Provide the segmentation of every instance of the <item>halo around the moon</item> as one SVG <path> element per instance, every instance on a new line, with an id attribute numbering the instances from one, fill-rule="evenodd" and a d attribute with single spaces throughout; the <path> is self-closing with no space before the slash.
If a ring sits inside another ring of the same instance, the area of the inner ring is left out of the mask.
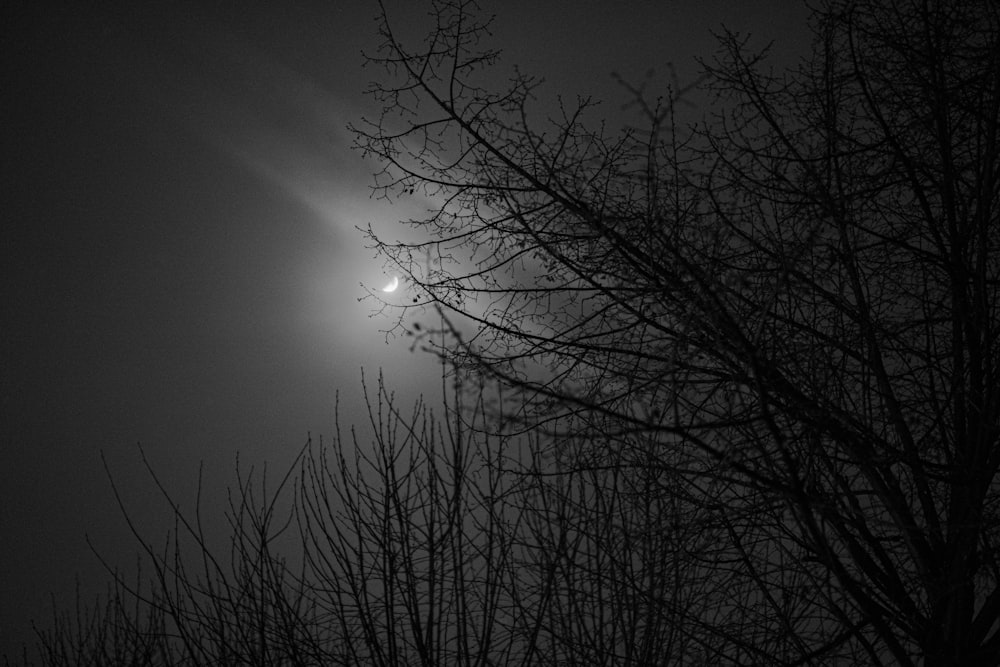
<path id="1" fill-rule="evenodd" d="M 398 288 L 399 284 L 399 280 L 397 276 L 393 276 L 392 280 L 389 284 L 382 288 L 382 292 L 393 292 Z"/>

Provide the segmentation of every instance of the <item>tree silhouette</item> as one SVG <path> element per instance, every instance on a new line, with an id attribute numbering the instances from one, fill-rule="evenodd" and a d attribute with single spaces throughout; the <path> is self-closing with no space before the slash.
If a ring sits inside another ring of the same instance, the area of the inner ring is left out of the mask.
<path id="1" fill-rule="evenodd" d="M 615 133 L 596 121 L 586 99 L 539 119 L 534 80 L 520 76 L 504 90 L 490 90 L 485 73 L 498 54 L 480 46 L 487 29 L 470 1 L 437 1 L 437 28 L 424 42 L 409 48 L 384 19 L 382 49 L 372 57 L 387 73 L 372 89 L 384 112 L 355 128 L 360 148 L 382 163 L 376 189 L 389 197 L 418 193 L 436 204 L 428 218 L 412 221 L 428 239 L 418 243 L 374 242 L 418 289 L 418 304 L 441 312 L 453 343 L 435 348 L 461 373 L 482 374 L 516 392 L 517 427 L 542 433 L 559 465 L 574 471 L 618 470 L 613 489 L 658 471 L 645 493 L 674 506 L 678 518 L 699 512 L 712 529 L 714 555 L 697 566 L 730 597 L 689 611 L 678 632 L 705 642 L 706 655 L 723 662 L 801 664 L 841 660 L 899 664 L 996 664 L 1000 657 L 1000 589 L 997 584 L 998 354 L 998 111 L 1000 103 L 1000 16 L 992 3 L 829 1 L 814 13 L 812 54 L 796 69 L 774 76 L 736 34 L 723 34 L 719 56 L 705 67 L 719 112 L 688 133 L 672 121 L 680 90 L 655 101 L 632 89 L 646 126 Z M 706 584 L 685 577 L 674 596 Z M 648 586 L 643 594 L 666 605 L 668 599 Z"/>
<path id="2" fill-rule="evenodd" d="M 165 540 L 151 540 L 129 519 L 152 576 L 128 581 L 117 572 L 105 602 L 57 615 L 49 629 L 38 630 L 37 659 L 43 665 L 112 664 L 149 665 L 395 665 L 706 664 L 713 635 L 698 627 L 691 610 L 717 606 L 725 597 L 725 578 L 707 576 L 695 587 L 691 578 L 710 574 L 698 559 L 713 556 L 709 528 L 695 513 L 683 517 L 653 486 L 660 473 L 622 475 L 618 468 L 584 471 L 563 469 L 547 460 L 547 444 L 526 433 L 513 438 L 486 434 L 495 411 L 488 408 L 485 388 L 455 386 L 446 391 L 446 418 L 439 418 L 422 403 L 404 413 L 381 378 L 368 397 L 370 428 L 337 435 L 332 444 L 309 443 L 279 484 L 269 486 L 266 472 L 240 472 L 225 515 L 231 529 L 222 549 L 212 546 L 199 503 L 186 514 L 150 468 L 149 473 L 176 517 L 176 530 Z M 26 652 L 21 663 L 35 665 Z"/>

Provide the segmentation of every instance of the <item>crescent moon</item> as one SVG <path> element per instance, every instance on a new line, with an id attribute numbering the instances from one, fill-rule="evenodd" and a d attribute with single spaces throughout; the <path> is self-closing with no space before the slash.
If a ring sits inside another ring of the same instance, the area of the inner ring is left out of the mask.
<path id="1" fill-rule="evenodd" d="M 391 283 L 382 288 L 382 292 L 392 292 L 396 290 L 399 284 L 399 280 L 397 276 L 393 276 Z"/>

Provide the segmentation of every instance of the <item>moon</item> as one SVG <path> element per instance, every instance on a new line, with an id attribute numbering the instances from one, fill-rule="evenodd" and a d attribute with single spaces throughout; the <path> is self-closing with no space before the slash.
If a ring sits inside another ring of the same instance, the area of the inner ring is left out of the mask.
<path id="1" fill-rule="evenodd" d="M 392 281 L 381 290 L 384 292 L 392 292 L 396 290 L 399 284 L 399 280 L 397 276 L 393 276 Z"/>

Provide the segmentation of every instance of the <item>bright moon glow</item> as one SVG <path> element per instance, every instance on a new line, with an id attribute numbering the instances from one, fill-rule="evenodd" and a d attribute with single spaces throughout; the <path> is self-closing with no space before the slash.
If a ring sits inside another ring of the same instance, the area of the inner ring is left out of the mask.
<path id="1" fill-rule="evenodd" d="M 392 282 L 383 288 L 382 289 L 383 292 L 392 292 L 396 290 L 399 284 L 399 278 L 393 275 Z"/>

